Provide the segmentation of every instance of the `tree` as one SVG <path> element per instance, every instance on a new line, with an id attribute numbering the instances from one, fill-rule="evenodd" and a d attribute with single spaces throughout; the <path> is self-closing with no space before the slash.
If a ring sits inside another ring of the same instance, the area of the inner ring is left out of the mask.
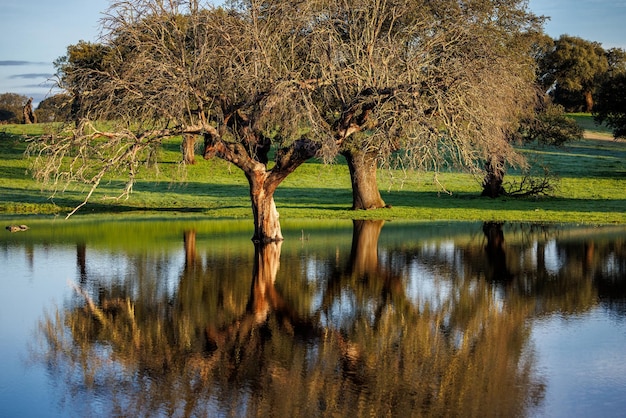
<path id="1" fill-rule="evenodd" d="M 71 119 L 78 125 L 82 117 L 88 115 L 82 115 L 82 99 L 91 94 L 99 88 L 100 84 L 106 80 L 107 71 L 112 71 L 111 67 L 114 63 L 113 50 L 106 45 L 99 43 L 86 42 L 81 40 L 76 44 L 68 46 L 66 55 L 55 60 L 54 65 L 57 71 L 57 85 L 71 96 L 70 115 Z"/>
<path id="2" fill-rule="evenodd" d="M 14 93 L 4 93 L 0 95 L 0 123 L 19 123 L 23 122 L 23 109 L 29 99 L 28 97 Z"/>
<path id="3" fill-rule="evenodd" d="M 37 118 L 40 122 L 66 122 L 71 120 L 70 113 L 72 99 L 70 95 L 66 94 L 56 94 L 45 99 L 40 102 L 35 111 Z"/>
<path id="4" fill-rule="evenodd" d="M 605 123 L 613 129 L 613 135 L 615 139 L 622 138 L 626 138 L 626 98 L 624 94 L 626 90 L 626 71 L 617 74 L 607 79 L 601 86 L 598 96 L 598 102 L 595 108 L 594 118 L 597 123 Z"/>
<path id="5" fill-rule="evenodd" d="M 613 48 L 607 51 L 607 57 L 609 68 L 603 81 L 600 86 L 598 94 L 598 102 L 595 109 L 594 116 L 596 123 L 605 123 L 613 129 L 613 134 L 615 139 L 622 138 L 626 138 L 626 99 L 624 99 L 624 89 L 626 86 L 626 50 L 619 48 Z"/>
<path id="6" fill-rule="evenodd" d="M 537 102 L 533 113 L 520 119 L 517 131 L 511 133 L 508 139 L 511 143 L 522 145 L 533 143 L 550 146 L 561 146 L 567 142 L 582 138 L 583 130 L 574 119 L 567 117 L 562 106 L 553 104 L 548 96 L 539 91 L 541 86 L 537 86 Z M 489 160 L 485 165 L 485 174 L 482 184 L 482 196 L 496 198 L 503 195 L 516 196 L 541 195 L 553 191 L 555 187 L 554 178 L 547 167 L 543 167 L 542 173 L 538 176 L 531 174 L 532 167 L 525 165 L 520 182 L 510 184 L 506 190 L 504 179 L 506 172 L 505 164 L 493 165 Z"/>
<path id="7" fill-rule="evenodd" d="M 592 112 L 594 104 L 594 93 L 603 76 L 609 68 L 606 51 L 602 47 L 600 43 L 585 40 L 581 38 L 567 35 L 562 35 L 555 43 L 552 51 L 547 54 L 543 62 L 544 70 L 544 77 L 547 83 L 554 85 L 554 95 L 556 103 L 563 104 L 569 110 L 580 108 L 587 112 Z M 572 102 L 568 104 L 568 98 L 573 98 Z"/>
<path id="8" fill-rule="evenodd" d="M 615 75 L 626 72 L 626 50 L 619 48 L 612 48 L 606 51 L 606 55 L 608 64 L 608 75 L 610 76 Z"/>
<path id="9" fill-rule="evenodd" d="M 399 163 L 406 167 L 438 171 L 451 164 L 473 171 L 496 151 L 506 161 L 514 163 L 520 160 L 504 138 L 531 101 L 534 63 L 527 51 L 529 44 L 526 40 L 528 34 L 539 30 L 542 20 L 527 12 L 524 1 L 476 2 L 402 0 L 388 2 L 350 1 L 322 2 L 324 12 L 312 28 L 315 54 L 320 80 L 315 99 L 325 123 L 332 128 L 342 154 L 347 160 L 352 180 L 354 210 L 385 207 L 376 184 L 377 165 L 390 166 Z"/>
<path id="10" fill-rule="evenodd" d="M 205 143 L 204 158 L 216 156 L 232 163 L 243 171 L 249 183 L 255 229 L 253 240 L 264 242 L 283 240 L 273 195 L 278 185 L 302 163 L 317 154 L 331 138 L 323 134 L 309 118 L 311 84 L 304 58 L 311 52 L 307 41 L 307 29 L 312 19 L 306 4 L 253 0 L 232 5 L 228 10 L 201 8 L 199 0 L 183 4 L 133 0 L 114 4 L 104 19 L 104 44 L 95 49 L 83 43 L 87 64 L 62 66 L 62 80 L 72 79 L 68 85 L 77 88 L 72 92 L 79 100 L 79 122 L 69 135 L 57 135 L 34 146 L 39 156 L 37 175 L 42 181 L 61 178 L 89 183 L 90 189 L 85 200 L 76 210 L 87 202 L 104 177 L 110 172 L 126 168 L 130 178 L 121 196 L 128 196 L 132 188 L 137 164 L 165 138 L 186 134 L 203 136 Z M 103 132 L 93 121 L 108 120 L 111 128 Z M 273 165 L 268 164 L 271 150 L 275 158 Z M 71 157 L 72 164 L 63 164 L 65 157 Z M 67 63 L 76 62 L 70 53 Z"/>
<path id="11" fill-rule="evenodd" d="M 313 155 L 331 160 L 339 150 L 347 157 L 353 180 L 355 208 L 380 207 L 383 203 L 376 185 L 376 163 L 392 166 L 397 159 L 407 166 L 439 170 L 450 164 L 477 170 L 480 162 L 495 154 L 512 164 L 520 159 L 504 138 L 529 101 L 528 81 L 535 74 L 526 54 L 516 53 L 525 48 L 524 34 L 535 30 L 541 22 L 526 11 L 523 1 L 461 5 L 456 1 L 397 0 L 392 2 L 307 0 L 299 2 L 256 0 L 234 2 L 226 9 L 202 8 L 198 1 L 182 4 L 135 0 L 115 3 L 104 21 L 104 43 L 97 48 L 87 44 L 65 62 L 81 64 L 62 67 L 61 77 L 79 98 L 80 120 L 71 135 L 59 135 L 37 147 L 42 158 L 37 172 L 40 179 L 66 178 L 91 184 L 84 205 L 107 173 L 124 168 L 131 178 L 121 196 L 130 194 L 137 164 L 166 137 L 177 135 L 203 135 L 205 159 L 216 155 L 241 168 L 249 183 L 255 227 L 254 241 L 282 240 L 273 194 L 280 182 Z M 106 119 L 115 125 L 105 133 L 91 122 Z M 71 149 L 72 165 L 61 164 Z"/>

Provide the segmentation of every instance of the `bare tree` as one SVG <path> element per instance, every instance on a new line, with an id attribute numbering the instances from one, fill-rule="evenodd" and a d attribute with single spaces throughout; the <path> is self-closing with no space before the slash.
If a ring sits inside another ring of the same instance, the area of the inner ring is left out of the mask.
<path id="1" fill-rule="evenodd" d="M 390 166 L 400 161 L 404 166 L 438 171 L 450 165 L 478 171 L 485 160 L 492 159 L 492 164 L 520 164 L 521 160 L 505 139 L 507 133 L 516 128 L 516 122 L 533 100 L 534 62 L 529 53 L 529 35 L 541 30 L 542 20 L 528 12 L 525 1 L 473 2 L 413 0 L 344 0 L 322 2 L 321 12 L 314 26 L 314 48 L 320 79 L 318 95 L 327 124 L 331 127 L 350 168 L 352 179 L 354 209 L 370 209 L 386 206 L 376 186 L 376 170 L 379 165 Z"/>
<path id="2" fill-rule="evenodd" d="M 273 196 L 278 185 L 302 163 L 315 155 L 332 160 L 340 150 L 348 160 L 353 182 L 354 209 L 384 206 L 376 185 L 376 167 L 400 161 L 407 166 L 439 171 L 449 163 L 476 170 L 479 162 L 497 154 L 498 161 L 513 162 L 518 158 L 504 137 L 527 100 L 527 75 L 535 74 L 523 51 L 523 34 L 535 29 L 538 22 L 525 10 L 524 0 L 460 3 L 455 0 L 373 0 L 332 2 L 328 0 L 247 0 L 230 2 L 227 9 L 216 9 L 199 1 L 126 0 L 113 3 L 103 20 L 102 43 L 95 48 L 85 43 L 85 65 L 71 66 L 64 76 L 77 99 L 76 125 L 69 131 L 33 144 L 32 151 L 39 155 L 36 176 L 52 182 L 82 181 L 90 185 L 84 205 L 108 173 L 124 169 L 130 178 L 120 196 L 129 196 L 137 167 L 167 136 L 200 135 L 204 138 L 204 158 L 216 156 L 239 166 L 249 182 L 256 241 L 269 242 L 283 239 Z M 106 126 L 93 122 L 107 120 Z"/>
<path id="3" fill-rule="evenodd" d="M 306 28 L 311 20 L 306 4 L 252 0 L 231 5 L 228 10 L 216 9 L 195 0 L 189 2 L 130 0 L 115 2 L 103 21 L 103 43 L 106 53 L 101 65 L 80 66 L 71 74 L 80 89 L 80 123 L 70 134 L 58 135 L 34 145 L 39 159 L 37 174 L 43 180 L 83 181 L 91 185 L 85 203 L 107 173 L 126 167 L 131 178 L 122 195 L 127 195 L 131 190 L 137 164 L 165 138 L 177 135 L 203 135 L 205 144 L 204 157 L 218 156 L 232 163 L 243 171 L 249 182 L 255 229 L 253 240 L 265 242 L 283 240 L 273 195 L 280 183 L 302 163 L 318 153 L 332 138 L 323 134 L 310 117 L 315 108 L 310 104 L 311 85 L 301 81 L 310 78 L 302 73 L 309 51 Z M 110 120 L 106 133 L 92 122 L 99 120 Z M 268 165 L 271 147 L 276 155 L 273 166 Z M 65 157 L 72 158 L 69 164 L 62 163 Z"/>

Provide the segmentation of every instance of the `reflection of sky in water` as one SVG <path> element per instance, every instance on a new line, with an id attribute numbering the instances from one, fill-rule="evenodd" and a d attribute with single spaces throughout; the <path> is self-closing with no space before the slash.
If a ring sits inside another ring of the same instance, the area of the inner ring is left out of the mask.
<path id="1" fill-rule="evenodd" d="M 324 282 L 323 279 L 328 273 L 329 269 L 328 265 L 328 261 L 322 260 L 312 257 L 307 257 L 303 263 L 303 272 L 302 272 L 304 280 L 309 284 L 315 283 L 320 284 Z M 321 308 L 323 300 L 323 285 L 320 285 L 317 292 L 313 295 L 312 299 L 310 313 L 315 312 Z"/>
<path id="2" fill-rule="evenodd" d="M 63 302 L 72 293 L 67 281 L 76 278 L 76 247 L 53 246 L 54 248 L 36 246 L 27 252 L 23 247 L 13 247 L 5 248 L 0 251 L 0 265 L 2 265 L 2 275 L 0 281 L 0 370 L 0 416 L 9 417 L 20 417 L 38 416 L 42 417 L 63 416 L 62 412 L 50 406 L 56 404 L 57 395 L 49 385 L 45 370 L 38 367 L 28 367 L 30 350 L 34 348 L 32 338 L 35 333 L 35 328 L 44 310 L 51 312 L 55 306 L 61 306 Z"/>
<path id="3" fill-rule="evenodd" d="M 452 291 L 452 284 L 448 281 L 444 281 L 433 272 L 431 267 L 425 265 L 416 261 L 411 263 L 408 273 L 407 296 L 414 301 L 412 302 L 422 310 L 427 303 L 434 311 L 440 309 L 443 303 L 449 299 Z"/>
<path id="4" fill-rule="evenodd" d="M 450 299 L 452 290 L 452 283 L 449 277 L 443 277 L 439 272 L 440 264 L 427 263 L 437 255 L 438 260 L 446 259 L 446 264 L 455 270 L 458 275 L 460 267 L 457 265 L 456 250 L 453 242 L 446 242 L 438 244 L 426 244 L 421 249 L 419 259 L 412 260 L 408 267 L 407 282 L 407 295 L 420 310 L 424 309 L 427 303 L 433 311 L 440 309 L 444 303 Z"/>
<path id="5" fill-rule="evenodd" d="M 161 254 L 157 253 L 134 255 L 115 252 L 105 252 L 87 249 L 88 255 L 87 275 L 90 281 L 100 281 L 105 283 L 113 281 L 120 281 L 134 286 L 129 289 L 131 297 L 137 297 L 140 291 L 139 286 L 143 283 L 137 278 L 142 277 L 154 280 L 154 294 L 156 298 L 168 297 L 174 294 L 179 285 L 180 279 L 185 261 L 185 253 L 181 250 Z M 141 272 L 137 268 L 146 270 Z"/>
<path id="6" fill-rule="evenodd" d="M 570 316 L 554 315 L 534 321 L 531 339 L 537 351 L 538 372 L 546 378 L 547 389 L 544 404 L 539 412 L 539 416 L 554 417 L 601 417 L 622 416 L 626 411 L 626 324 L 623 320 L 617 321 L 609 317 L 602 307 L 598 307 L 582 315 Z"/>
<path id="7" fill-rule="evenodd" d="M 545 267 L 548 273 L 555 275 L 559 272 L 563 264 L 559 257 L 558 251 L 557 244 L 556 240 L 550 240 L 545 246 L 544 251 Z"/>

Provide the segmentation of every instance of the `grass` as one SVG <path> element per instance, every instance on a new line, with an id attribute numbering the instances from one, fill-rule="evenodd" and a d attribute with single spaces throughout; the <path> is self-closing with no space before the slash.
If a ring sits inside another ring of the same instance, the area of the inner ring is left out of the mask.
<path id="1" fill-rule="evenodd" d="M 576 120 L 577 124 L 587 132 L 589 133 L 596 134 L 605 135 L 609 137 L 612 136 L 612 130 L 604 124 L 598 125 L 590 114 L 586 113 L 572 113 L 568 115 Z"/>
<path id="2" fill-rule="evenodd" d="M 580 140 L 560 148 L 530 147 L 523 150 L 528 158 L 548 165 L 560 178 L 560 187 L 551 197 L 515 199 L 509 198 L 492 199 L 480 197 L 480 179 L 468 174 L 452 172 L 440 173 L 438 181 L 446 187 L 446 192 L 433 182 L 433 173 L 405 173 L 397 171 L 380 171 L 379 184 L 384 200 L 393 208 L 373 211 L 351 211 L 350 177 L 344 163 L 327 166 L 314 161 L 307 162 L 281 184 L 275 196 L 281 219 L 385 219 L 410 220 L 560 222 L 593 224 L 626 223 L 626 143 L 607 140 Z M 174 140 L 164 144 L 158 170 L 143 170 L 129 200 L 112 199 L 119 193 L 123 178 L 111 178 L 101 186 L 88 205 L 81 209 L 74 218 L 92 214 L 139 218 L 162 217 L 217 219 L 251 219 L 248 186 L 244 176 L 237 168 L 217 159 L 206 161 L 199 158 L 196 165 L 183 168 L 178 162 L 180 158 L 178 142 Z M 50 198 L 52 192 L 34 181 L 28 171 L 31 163 L 23 156 L 26 145 L 24 135 L 38 136 L 46 130 L 45 125 L 0 125 L 0 216 L 8 221 L 63 216 L 82 201 L 86 187 L 74 185 Z M 574 115 L 582 127 L 595 126 L 590 115 Z M 510 173 L 506 180 L 520 179 L 516 173 Z M 606 128 L 596 127 L 606 133 Z"/>

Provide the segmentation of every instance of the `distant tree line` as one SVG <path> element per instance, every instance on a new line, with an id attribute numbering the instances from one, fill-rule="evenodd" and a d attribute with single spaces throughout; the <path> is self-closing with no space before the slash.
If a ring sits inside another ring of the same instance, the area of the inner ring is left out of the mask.
<path id="1" fill-rule="evenodd" d="M 42 123 L 57 122 L 64 122 L 70 120 L 70 111 L 72 99 L 70 95 L 64 94 L 58 94 L 47 98 L 40 102 L 34 112 L 34 117 L 26 118 L 24 112 L 29 103 L 30 98 L 24 95 L 13 93 L 4 93 L 0 95 L 0 124 L 17 124 L 38 122 Z"/>

